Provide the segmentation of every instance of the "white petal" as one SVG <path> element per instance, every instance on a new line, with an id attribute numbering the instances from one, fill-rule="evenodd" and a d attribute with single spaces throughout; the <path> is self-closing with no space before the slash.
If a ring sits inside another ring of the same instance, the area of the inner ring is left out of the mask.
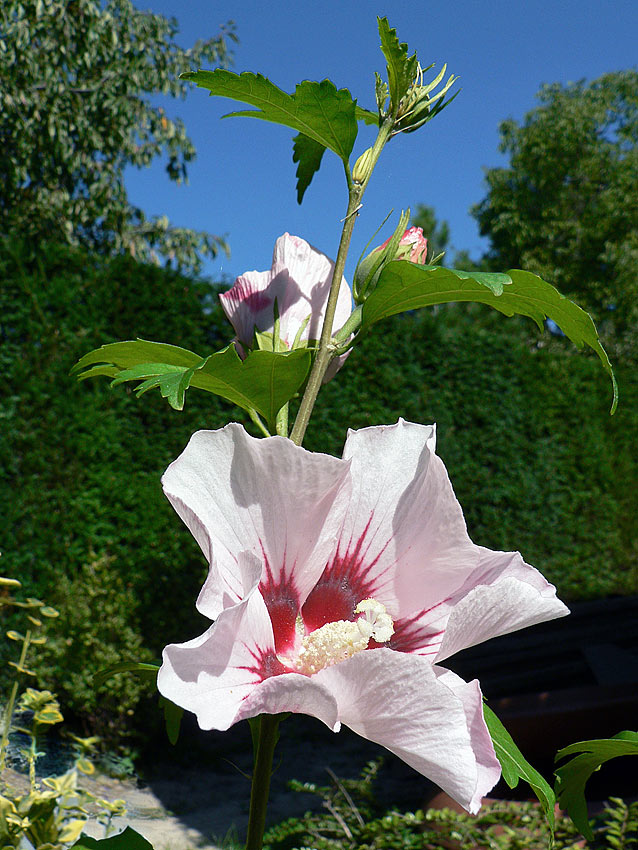
<path id="1" fill-rule="evenodd" d="M 479 568 L 469 578 L 466 584 L 441 606 L 441 614 L 448 617 L 441 645 L 435 660 L 439 662 L 461 650 L 497 636 L 502 635 L 539 623 L 567 615 L 570 611 L 556 596 L 556 590 L 536 569 L 525 563 L 519 552 L 498 552 L 479 547 L 481 558 Z"/>
<path id="2" fill-rule="evenodd" d="M 327 687 L 313 678 L 297 673 L 287 673 L 266 679 L 253 689 L 242 705 L 236 717 L 237 721 L 264 714 L 276 714 L 284 712 L 300 713 L 315 717 L 321 721 L 333 731 L 338 732 L 341 724 L 338 719 L 337 703 L 333 695 Z"/>
<path id="3" fill-rule="evenodd" d="M 241 602 L 222 611 L 214 624 L 202 635 L 186 643 L 168 645 L 163 651 L 163 663 L 158 675 L 158 689 L 167 699 L 196 714 L 200 728 L 224 730 L 234 723 L 241 704 L 263 678 L 261 660 L 274 657 L 274 637 L 266 606 L 257 589 L 258 573 Z"/>
<path id="4" fill-rule="evenodd" d="M 336 732 L 339 728 L 336 700 L 327 688 L 320 683 L 297 673 L 278 672 L 282 667 L 275 654 L 274 636 L 268 612 L 257 587 L 260 572 L 255 569 L 255 558 L 248 553 L 241 553 L 240 562 L 246 587 L 246 594 L 242 601 L 223 610 L 214 624 L 202 635 L 185 643 L 166 646 L 163 655 L 163 663 L 158 675 L 158 690 L 166 697 L 178 705 L 194 713 L 202 729 L 224 730 L 240 720 L 266 713 L 295 712 L 315 716 Z"/>
<path id="5" fill-rule="evenodd" d="M 199 609 L 213 620 L 225 606 L 242 598 L 242 582 L 237 563 L 238 554 L 245 549 L 251 551 L 262 561 L 262 579 L 279 586 L 288 580 L 292 592 L 302 600 L 317 580 L 334 545 L 342 519 L 341 501 L 348 496 L 348 463 L 326 455 L 308 452 L 282 437 L 253 439 L 236 423 L 216 431 L 202 431 L 195 433 L 181 456 L 169 466 L 162 480 L 165 493 L 198 542 L 210 564 L 214 552 L 217 573 L 211 573 L 198 602 Z"/>
<path id="6" fill-rule="evenodd" d="M 248 346 L 252 346 L 255 328 L 260 331 L 272 331 L 274 320 L 274 298 L 270 287 L 273 275 L 271 271 L 249 271 L 237 278 L 229 291 L 220 294 L 220 302 L 223 309 L 234 328 L 239 340 Z"/>
<path id="7" fill-rule="evenodd" d="M 360 547 L 360 573 L 365 573 L 370 586 L 369 595 L 384 603 L 395 619 L 433 605 L 463 583 L 478 561 L 478 548 L 470 541 L 461 509 L 442 462 L 434 453 L 435 426 L 423 426 L 399 420 L 396 425 L 367 428 L 349 433 L 343 456 L 352 460 L 353 492 L 340 543 L 340 556 Z"/>
<path id="8" fill-rule="evenodd" d="M 477 682 L 467 683 L 449 671 L 434 667 L 426 659 L 386 649 L 364 651 L 341 663 L 320 671 L 314 678 L 327 686 L 337 699 L 339 720 L 357 733 L 385 747 L 419 772 L 435 782 L 470 812 L 477 813 L 482 799 L 499 779 L 500 769 L 482 714 L 482 698 Z"/>
<path id="9" fill-rule="evenodd" d="M 274 251 L 272 268 L 273 280 L 282 281 L 276 287 L 280 319 L 281 335 L 288 345 L 292 344 L 299 329 L 306 319 L 311 317 L 300 338 L 318 340 L 320 335 L 334 267 L 334 263 L 326 256 L 301 238 L 286 233 L 277 240 Z M 350 291 L 346 281 L 342 279 L 333 328 L 333 333 L 341 327 L 350 315 L 352 307 Z"/>

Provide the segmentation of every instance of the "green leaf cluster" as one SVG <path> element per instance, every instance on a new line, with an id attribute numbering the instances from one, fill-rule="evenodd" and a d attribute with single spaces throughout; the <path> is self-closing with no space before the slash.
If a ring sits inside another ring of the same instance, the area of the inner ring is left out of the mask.
<path id="1" fill-rule="evenodd" d="M 299 132 L 294 141 L 293 160 L 299 163 L 297 174 L 297 189 L 299 204 L 320 164 L 324 151 L 329 148 L 347 165 L 357 134 L 357 120 L 360 116 L 354 99 L 346 89 L 339 89 L 328 79 L 321 82 L 304 81 L 296 86 L 294 94 L 287 94 L 262 75 L 249 72 L 237 74 L 221 69 L 213 71 L 202 70 L 181 74 L 182 78 L 196 83 L 198 87 L 209 90 L 210 94 L 240 101 L 252 105 L 256 109 L 231 112 L 225 117 L 240 116 L 257 118 L 289 127 Z"/>
<path id="2" fill-rule="evenodd" d="M 280 352 L 261 350 L 251 351 L 242 361 L 233 343 L 203 358 L 188 350 L 175 346 L 138 339 L 105 345 L 83 356 L 73 368 L 80 379 L 99 376 L 113 377 L 112 388 L 124 382 L 145 379 L 135 390 L 138 397 L 156 386 L 174 410 L 183 410 L 186 390 L 191 386 L 207 391 L 241 407 L 249 412 L 254 411 L 263 416 L 274 434 L 277 413 L 301 387 L 309 371 L 312 355 L 309 349 Z"/>
<path id="3" fill-rule="evenodd" d="M 251 117 L 286 126 L 298 132 L 293 141 L 293 161 L 297 163 L 297 199 L 300 204 L 328 148 L 343 161 L 349 186 L 351 182 L 349 159 L 358 133 L 357 121 L 382 126 L 388 120 L 386 139 L 392 134 L 414 130 L 432 118 L 454 98 L 444 102 L 443 97 L 455 80 L 452 75 L 438 93 L 432 93 L 444 77 L 445 69 L 429 84 L 422 85 L 423 72 L 415 54 L 408 58 L 407 45 L 399 43 L 395 30 L 390 28 L 386 18 L 378 18 L 382 52 L 386 58 L 389 84 L 384 84 L 377 73 L 376 92 L 378 115 L 360 106 L 347 89 L 338 89 L 328 78 L 320 82 L 305 80 L 296 86 L 294 93 L 289 95 L 261 74 L 250 72 L 236 74 L 225 69 L 188 71 L 180 76 L 209 91 L 211 96 L 219 96 L 249 104 L 253 109 L 230 112 L 226 117 L 238 116 Z M 387 111 L 384 106 L 389 94 L 391 98 Z"/>
<path id="4" fill-rule="evenodd" d="M 485 805 L 476 817 L 446 809 L 406 812 L 398 806 L 388 810 L 380 804 L 375 795 L 373 785 L 380 762 L 372 762 L 366 766 L 358 779 L 342 779 L 331 774 L 331 783 L 325 786 L 294 781 L 290 784 L 293 790 L 312 795 L 321 801 L 321 807 L 298 818 L 290 818 L 270 828 L 264 837 L 264 850 L 302 850 L 311 846 L 315 850 L 420 850 L 424 848 L 453 847 L 459 850 L 473 850 L 478 847 L 488 847 L 497 850 L 547 850 L 551 836 L 546 820 L 536 804 L 511 802 L 492 802 Z M 554 848 L 575 850 L 579 845 L 579 836 L 569 818 L 559 817 L 556 826 Z"/>
<path id="5" fill-rule="evenodd" d="M 147 167 L 158 157 L 165 157 L 168 178 L 179 183 L 186 180 L 188 164 L 196 152 L 182 121 L 169 115 L 153 98 L 158 95 L 184 97 L 188 87 L 176 77 L 194 63 L 228 64 L 230 57 L 227 41 L 236 39 L 231 24 L 217 36 L 184 49 L 176 44 L 177 22 L 158 14 L 140 11 L 128 0 L 7 0 L 0 5 L 0 204 L 0 234 L 13 231 L 31 239 L 56 238 L 108 253 L 125 251 L 145 261 L 162 255 L 185 268 L 198 269 L 201 255 L 213 256 L 226 245 L 219 237 L 171 225 L 165 216 L 150 218 L 128 201 L 124 181 L 126 167 Z"/>
<path id="6" fill-rule="evenodd" d="M 634 201 L 638 185 L 638 72 L 634 69 L 605 74 L 594 81 L 542 86 L 537 96 L 539 103 L 520 124 L 511 118 L 500 125 L 500 151 L 509 157 L 509 165 L 486 170 L 487 195 L 472 211 L 482 234 L 491 240 L 487 260 L 492 268 L 525 268 L 553 282 L 564 295 L 575 298 L 591 313 L 604 334 L 614 338 L 614 350 L 623 356 L 636 351 L 636 329 L 638 325 L 638 280 L 635 271 L 638 260 L 638 206 Z"/>

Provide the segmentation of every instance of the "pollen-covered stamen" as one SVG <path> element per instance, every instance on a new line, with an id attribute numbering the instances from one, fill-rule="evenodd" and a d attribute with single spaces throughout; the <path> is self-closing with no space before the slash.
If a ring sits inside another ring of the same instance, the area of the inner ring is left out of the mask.
<path id="1" fill-rule="evenodd" d="M 356 653 L 366 649 L 372 638 L 378 643 L 384 643 L 389 640 L 394 631 L 393 620 L 386 610 L 384 605 L 373 599 L 365 599 L 356 606 L 355 613 L 363 615 L 354 621 L 342 620 L 327 623 L 302 638 L 297 657 L 291 662 L 287 658 L 286 662 L 299 672 L 309 676 L 324 668 L 348 659 Z"/>

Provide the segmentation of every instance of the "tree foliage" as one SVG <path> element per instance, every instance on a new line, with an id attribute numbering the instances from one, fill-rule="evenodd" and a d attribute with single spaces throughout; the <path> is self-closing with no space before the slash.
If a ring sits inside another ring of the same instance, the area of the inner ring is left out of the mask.
<path id="1" fill-rule="evenodd" d="M 214 256 L 225 243 L 218 237 L 171 225 L 165 215 L 148 219 L 142 210 L 130 205 L 123 182 L 126 166 L 146 167 L 158 156 L 166 156 L 168 178 L 179 183 L 187 179 L 187 165 L 196 153 L 182 121 L 171 117 L 151 98 L 157 94 L 184 97 L 189 86 L 178 78 L 180 73 L 203 63 L 228 64 L 228 39 L 235 39 L 232 23 L 217 36 L 184 49 L 176 45 L 177 22 L 154 13 L 139 11 L 127 0 L 7 0 L 0 7 L 0 233 L 16 232 L 30 238 L 54 237 L 109 253 L 126 251 L 144 261 L 161 255 L 186 268 L 199 268 L 199 254 Z"/>
<path id="2" fill-rule="evenodd" d="M 479 224 L 481 234 L 492 240 L 488 258 L 493 268 L 525 268 L 539 274 L 594 315 L 603 335 L 613 334 L 617 345 L 631 343 L 638 320 L 638 278 L 635 272 L 638 259 L 638 70 L 609 73 L 592 82 L 544 85 L 537 96 L 541 104 L 526 115 L 522 125 L 511 119 L 500 124 L 500 150 L 509 156 L 509 166 L 487 170 L 488 195 L 472 211 Z"/>
<path id="3" fill-rule="evenodd" d="M 434 207 L 422 204 L 418 204 L 410 222 L 412 226 L 421 227 L 428 241 L 428 257 L 435 257 L 443 253 L 447 252 L 450 242 L 450 230 L 449 223 L 445 220 L 438 221 Z M 441 261 L 446 265 L 450 265 L 448 257 Z"/>

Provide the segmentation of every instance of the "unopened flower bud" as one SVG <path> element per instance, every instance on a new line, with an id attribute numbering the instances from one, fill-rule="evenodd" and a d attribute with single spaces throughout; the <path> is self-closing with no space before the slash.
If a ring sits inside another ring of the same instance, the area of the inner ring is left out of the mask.
<path id="1" fill-rule="evenodd" d="M 355 183 L 364 183 L 370 175 L 373 165 L 373 160 L 372 158 L 373 152 L 372 148 L 367 148 L 359 157 L 355 163 L 352 173 L 352 178 Z"/>
<path id="2" fill-rule="evenodd" d="M 413 226 L 405 231 L 400 241 L 393 259 L 400 260 L 407 260 L 414 263 L 421 264 L 425 264 L 427 256 L 427 240 L 423 234 L 422 228 Z M 384 249 L 389 243 L 392 237 L 391 237 L 375 250 L 379 251 Z"/>

